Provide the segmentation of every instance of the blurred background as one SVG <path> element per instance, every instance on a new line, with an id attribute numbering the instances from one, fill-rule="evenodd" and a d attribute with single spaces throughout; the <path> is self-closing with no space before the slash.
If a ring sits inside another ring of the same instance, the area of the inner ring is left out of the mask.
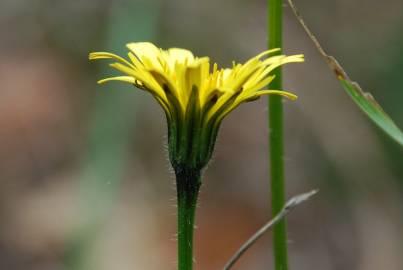
<path id="1" fill-rule="evenodd" d="M 165 118 L 159 106 L 144 92 L 119 83 L 97 86 L 96 81 L 110 73 L 105 64 L 87 61 L 89 51 L 125 52 L 125 43 L 132 41 L 152 41 L 162 48 L 175 47 L 188 48 L 201 57 L 207 55 L 222 65 L 229 65 L 232 60 L 243 61 L 266 49 L 266 1 L 126 0 L 52 1 L 2 0 L 0 4 L 0 255 L 0 269 L 19 270 L 131 270 L 176 269 L 176 218 L 174 178 L 167 159 Z M 288 217 L 290 266 L 294 270 L 322 269 L 356 269 L 360 270 L 403 269 L 403 149 L 375 127 L 348 97 L 285 4 L 285 50 L 287 54 L 304 53 L 307 63 L 290 65 L 285 68 L 285 88 L 299 95 L 297 102 L 285 101 L 287 197 L 318 187 L 320 194 L 300 207 Z M 196 269 L 220 269 L 243 242 L 270 218 L 267 149 L 267 100 L 263 97 L 259 102 L 242 105 L 223 122 L 214 158 L 205 174 L 197 216 L 196 247 Z M 369 4 L 366 0 L 312 1 L 296 1 L 304 18 L 327 51 L 338 59 L 352 78 L 360 83 L 364 90 L 371 92 L 399 126 L 403 128 L 403 39 L 401 32 L 403 21 L 403 1 L 394 0 Z M 268 232 L 233 269 L 272 269 L 271 236 Z"/>

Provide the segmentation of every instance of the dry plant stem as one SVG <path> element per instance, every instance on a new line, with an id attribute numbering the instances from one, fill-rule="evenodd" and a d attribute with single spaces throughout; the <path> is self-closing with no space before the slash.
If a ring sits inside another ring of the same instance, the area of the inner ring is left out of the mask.
<path id="1" fill-rule="evenodd" d="M 284 206 L 285 198 L 285 185 L 284 172 L 283 149 L 283 106 L 281 97 L 273 95 L 269 97 L 269 143 L 270 149 L 269 154 L 271 178 L 271 193 L 272 215 L 278 214 Z M 282 0 L 268 0 L 268 45 L 269 49 L 278 48 L 282 49 Z M 281 220 L 273 229 L 273 236 L 274 256 L 275 270 L 288 270 L 287 246 L 286 225 L 285 220 Z M 282 74 L 280 66 L 272 74 L 276 76 L 268 88 L 272 89 L 282 89 Z M 280 50 L 277 54 L 281 54 Z"/>
<path id="2" fill-rule="evenodd" d="M 289 5 L 297 19 L 309 37 L 312 41 L 319 52 L 326 60 L 328 64 L 332 69 L 337 68 L 341 69 L 340 72 L 343 77 L 348 77 L 342 68 L 339 65 L 335 67 L 333 62 L 336 60 L 332 57 L 326 54 L 326 53 L 320 44 L 315 36 L 310 30 L 302 18 L 298 10 L 292 0 L 287 0 Z"/>
<path id="3" fill-rule="evenodd" d="M 241 247 L 231 258 L 224 267 L 223 270 L 229 270 L 240 258 L 259 238 L 271 228 L 279 222 L 292 210 L 298 205 L 303 202 L 309 199 L 319 191 L 313 189 L 312 191 L 302 194 L 296 196 L 292 198 L 288 201 L 280 212 L 260 229 L 250 238 L 244 243 Z"/>
<path id="4" fill-rule="evenodd" d="M 292 0 L 287 0 L 290 7 L 298 21 L 301 25 L 308 36 L 311 40 L 321 56 L 324 58 L 329 67 L 339 79 L 343 79 L 347 80 L 352 84 L 364 95 L 371 95 L 368 93 L 364 93 L 360 86 L 359 87 L 358 83 L 352 81 L 342 67 L 338 62 L 333 56 L 327 54 L 321 45 L 316 37 L 308 27 L 307 25 L 301 16 L 298 10 Z"/>

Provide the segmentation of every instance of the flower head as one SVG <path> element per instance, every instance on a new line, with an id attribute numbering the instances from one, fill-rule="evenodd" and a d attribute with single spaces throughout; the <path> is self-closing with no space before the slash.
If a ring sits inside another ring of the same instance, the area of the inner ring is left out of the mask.
<path id="1" fill-rule="evenodd" d="M 290 56 L 280 55 L 268 57 L 274 50 L 265 51 L 242 64 L 233 62 L 232 68 L 219 69 L 217 64 L 211 65 L 208 57 L 197 58 L 188 50 L 177 48 L 163 50 L 148 42 L 128 43 L 128 60 L 110 52 L 94 52 L 89 55 L 90 60 L 103 59 L 110 59 L 115 61 L 109 65 L 124 75 L 102 79 L 97 83 L 104 83 L 110 81 L 121 81 L 129 83 L 150 93 L 162 107 L 166 115 L 168 126 L 168 138 L 170 159 L 174 168 L 185 167 L 199 170 L 205 166 L 211 157 L 220 124 L 224 117 L 242 103 L 255 100 L 264 95 L 272 94 L 281 95 L 294 100 L 296 95 L 280 90 L 270 90 L 264 89 L 275 77 L 270 73 L 276 68 L 284 64 L 292 62 L 303 62 L 303 55 L 294 55 Z"/>

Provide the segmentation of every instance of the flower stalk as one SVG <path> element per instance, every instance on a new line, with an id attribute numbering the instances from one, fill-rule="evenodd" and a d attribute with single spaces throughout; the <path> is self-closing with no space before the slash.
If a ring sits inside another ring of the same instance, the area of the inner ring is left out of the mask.
<path id="1" fill-rule="evenodd" d="M 259 99 L 263 95 L 274 95 L 283 96 L 293 100 L 297 96 L 285 91 L 279 90 L 263 89 L 276 77 L 271 73 L 280 66 L 288 63 L 304 61 L 303 55 L 271 55 L 280 49 L 266 50 L 243 64 L 233 62 L 232 68 L 223 68 L 219 69 L 217 64 L 211 65 L 208 57 L 197 58 L 188 50 L 177 48 L 163 50 L 148 42 L 127 43 L 128 59 L 109 52 L 94 52 L 89 55 L 90 60 L 108 59 L 114 61 L 109 65 L 123 75 L 103 79 L 97 82 L 121 81 L 135 86 L 150 93 L 161 106 L 167 118 L 169 159 L 176 175 L 177 198 L 178 202 L 178 270 L 192 270 L 193 262 L 193 236 L 196 204 L 201 183 L 201 174 L 203 169 L 211 159 L 220 125 L 224 118 L 241 104 Z"/>
<path id="2" fill-rule="evenodd" d="M 201 178 L 200 171 L 183 168 L 175 170 L 177 191 L 178 217 L 178 270 L 192 270 L 193 264 L 193 240 L 195 216 L 198 195 L 201 184 Z"/>
<path id="3" fill-rule="evenodd" d="M 269 144 L 270 148 L 269 152 L 270 168 L 272 217 L 276 215 L 281 211 L 285 203 L 285 179 L 284 175 L 283 142 L 283 108 L 282 99 L 275 96 L 269 96 L 269 134 Z M 282 48 L 282 16 L 283 0 L 268 0 L 268 48 Z M 274 256 L 275 270 L 288 270 L 288 265 L 286 223 L 285 219 L 276 224 L 273 229 L 273 238 Z M 275 89 L 282 89 L 282 72 L 279 66 L 273 73 L 275 77 L 271 82 L 269 86 Z M 277 52 L 281 55 L 281 50 Z"/>

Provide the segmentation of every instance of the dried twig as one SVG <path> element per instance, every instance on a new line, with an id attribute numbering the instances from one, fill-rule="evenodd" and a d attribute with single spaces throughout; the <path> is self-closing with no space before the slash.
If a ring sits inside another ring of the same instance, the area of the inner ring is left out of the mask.
<path id="1" fill-rule="evenodd" d="M 238 251 L 234 254 L 224 267 L 223 270 L 229 270 L 239 259 L 258 239 L 266 232 L 285 217 L 288 213 L 301 203 L 309 199 L 319 191 L 317 190 L 312 190 L 312 191 L 298 195 L 293 197 L 289 200 L 287 202 L 281 211 L 272 219 L 267 223 L 242 245 Z"/>

